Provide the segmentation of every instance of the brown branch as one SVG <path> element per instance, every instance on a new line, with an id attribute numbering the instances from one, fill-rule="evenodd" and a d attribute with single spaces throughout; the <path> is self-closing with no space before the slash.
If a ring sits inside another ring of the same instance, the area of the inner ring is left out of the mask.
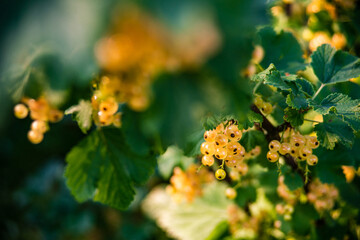
<path id="1" fill-rule="evenodd" d="M 258 125 L 256 125 L 257 128 L 265 133 L 266 140 L 270 143 L 272 140 L 276 140 L 280 141 L 281 139 L 279 133 L 286 129 L 286 128 L 291 126 L 290 123 L 286 122 L 276 127 L 265 117 L 257 107 L 253 104 L 252 106 L 251 104 L 251 110 L 259 114 L 263 117 L 263 121 L 261 127 Z M 284 155 L 285 163 L 291 167 L 293 171 L 299 173 L 305 183 L 305 172 L 301 169 L 299 167 L 297 163 L 291 155 L 287 154 L 285 156 Z M 310 181 L 310 176 L 309 179 L 307 183 L 304 187 L 304 188 L 307 193 L 308 189 L 308 185 Z"/>

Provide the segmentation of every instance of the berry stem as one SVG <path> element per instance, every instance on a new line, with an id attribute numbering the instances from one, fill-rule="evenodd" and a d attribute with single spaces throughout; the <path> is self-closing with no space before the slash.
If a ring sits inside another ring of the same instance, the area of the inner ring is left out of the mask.
<path id="1" fill-rule="evenodd" d="M 263 82 L 263 80 L 262 80 L 258 82 L 255 86 L 253 90 L 253 94 L 254 96 L 257 90 Z"/>
<path id="2" fill-rule="evenodd" d="M 319 121 L 307 119 L 304 119 L 304 121 L 312 122 L 317 123 L 322 123 Z"/>
<path id="3" fill-rule="evenodd" d="M 325 85 L 326 84 L 321 84 L 321 85 L 318 89 L 316 93 L 313 95 L 312 100 L 314 100 L 323 88 Z"/>
<path id="4" fill-rule="evenodd" d="M 264 130 L 268 133 L 264 136 L 269 143 L 273 140 L 281 140 L 279 133 L 288 126 L 290 124 L 286 122 L 277 127 L 274 127 L 271 122 L 267 119 L 255 105 L 251 105 L 251 110 L 263 116 L 263 120 L 260 130 L 264 132 Z M 302 177 L 304 182 L 306 181 L 305 176 L 305 172 L 301 169 L 299 167 L 298 163 L 288 154 L 284 156 L 285 162 L 288 165 L 296 172 Z M 304 186 L 306 193 L 308 188 L 309 179 L 308 179 Z"/>

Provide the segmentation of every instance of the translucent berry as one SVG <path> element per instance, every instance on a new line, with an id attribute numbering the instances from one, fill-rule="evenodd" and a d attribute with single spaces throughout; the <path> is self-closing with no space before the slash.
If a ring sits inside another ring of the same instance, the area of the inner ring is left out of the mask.
<path id="1" fill-rule="evenodd" d="M 259 146 L 257 146 L 251 150 L 250 153 L 251 156 L 254 157 L 258 156 L 261 152 L 261 147 Z"/>
<path id="2" fill-rule="evenodd" d="M 225 148 L 219 147 L 215 149 L 215 157 L 219 159 L 225 159 L 227 155 L 227 150 Z"/>
<path id="3" fill-rule="evenodd" d="M 292 146 L 288 143 L 282 143 L 280 147 L 279 152 L 280 154 L 285 155 L 289 153 L 290 153 L 291 147 Z"/>
<path id="4" fill-rule="evenodd" d="M 254 100 L 254 104 L 259 108 L 261 109 L 262 108 L 264 103 L 263 99 L 259 96 L 257 96 Z"/>
<path id="5" fill-rule="evenodd" d="M 231 199 L 231 200 L 236 198 L 237 194 L 236 190 L 233 188 L 227 188 L 225 192 L 226 197 L 229 199 Z"/>
<path id="6" fill-rule="evenodd" d="M 279 158 L 279 154 L 276 152 L 272 151 L 268 151 L 267 155 L 267 159 L 271 162 L 276 162 Z"/>
<path id="7" fill-rule="evenodd" d="M 225 132 L 224 132 L 227 137 L 230 141 L 238 141 L 240 140 L 242 136 L 242 132 L 240 131 L 236 125 L 232 125 L 228 126 L 225 130 Z"/>
<path id="8" fill-rule="evenodd" d="M 238 155 L 241 151 L 242 145 L 241 147 L 240 143 L 236 142 L 231 142 L 226 145 L 227 153 L 230 155 Z"/>
<path id="9" fill-rule="evenodd" d="M 264 58 L 265 52 L 264 54 L 264 50 L 261 45 L 256 45 L 253 51 L 252 55 L 252 59 L 255 63 L 259 64 L 262 60 Z"/>
<path id="10" fill-rule="evenodd" d="M 28 114 L 28 112 L 29 112 L 27 107 L 23 104 L 17 104 L 14 108 L 14 113 L 15 117 L 19 118 L 20 119 L 26 118 Z"/>
<path id="11" fill-rule="evenodd" d="M 280 142 L 276 140 L 272 140 L 269 144 L 269 150 L 272 151 L 279 151 L 281 146 L 281 143 Z"/>
<path id="12" fill-rule="evenodd" d="M 221 123 L 216 127 L 215 131 L 218 133 L 223 133 L 225 128 L 224 127 L 223 123 Z"/>
<path id="13" fill-rule="evenodd" d="M 122 125 L 122 114 L 120 113 L 116 113 L 113 118 L 113 125 L 116 127 L 120 128 Z"/>
<path id="14" fill-rule="evenodd" d="M 210 155 L 210 156 L 214 154 L 215 152 L 215 147 L 213 143 L 207 142 L 203 142 L 201 146 L 200 150 L 203 155 Z"/>
<path id="15" fill-rule="evenodd" d="M 241 175 L 246 175 L 248 171 L 248 166 L 247 164 L 243 162 L 239 162 L 235 167 L 236 169 L 240 174 Z"/>
<path id="16" fill-rule="evenodd" d="M 99 106 L 99 110 L 107 114 L 109 114 L 111 115 L 116 113 L 118 109 L 118 104 L 115 99 L 114 97 L 110 97 L 103 101 L 101 102 Z"/>
<path id="17" fill-rule="evenodd" d="M 240 175 L 238 171 L 237 171 L 232 170 L 232 172 L 231 170 L 229 174 L 230 178 L 234 181 L 236 181 L 240 180 Z"/>
<path id="18" fill-rule="evenodd" d="M 225 164 L 227 167 L 234 168 L 238 163 L 238 161 L 234 158 L 229 159 L 231 160 L 225 160 Z"/>
<path id="19" fill-rule="evenodd" d="M 316 165 L 318 162 L 318 157 L 315 155 L 310 155 L 307 159 L 307 164 L 311 166 Z"/>
<path id="20" fill-rule="evenodd" d="M 266 102 L 267 103 L 264 103 L 261 109 L 265 115 L 270 114 L 272 112 L 273 108 L 271 104 Z"/>
<path id="21" fill-rule="evenodd" d="M 296 134 L 291 136 L 290 141 L 291 145 L 298 148 L 303 147 L 301 146 L 305 145 L 306 141 L 305 137 L 299 134 Z"/>
<path id="22" fill-rule="evenodd" d="M 98 114 L 99 121 L 101 126 L 106 126 L 110 125 L 113 121 L 113 115 L 109 114 L 104 113 L 106 112 L 99 111 Z"/>
<path id="23" fill-rule="evenodd" d="M 37 131 L 43 133 L 45 133 L 46 132 L 48 128 L 46 122 L 44 122 L 46 121 L 36 120 L 32 122 L 31 126 L 31 130 Z"/>
<path id="24" fill-rule="evenodd" d="M 301 156 L 301 158 L 306 159 L 311 155 L 312 155 L 312 149 L 309 147 L 304 146 L 300 148 L 299 151 L 299 156 Z"/>
<path id="25" fill-rule="evenodd" d="M 216 131 L 210 130 L 206 131 L 205 130 L 204 136 L 204 140 L 208 142 L 214 142 L 215 140 L 216 135 L 217 135 Z"/>
<path id="26" fill-rule="evenodd" d="M 289 154 L 293 157 L 297 157 L 298 155 L 298 148 L 294 146 L 291 146 L 291 148 Z"/>
<path id="27" fill-rule="evenodd" d="M 64 115 L 62 111 L 55 109 L 50 109 L 48 115 L 48 120 L 53 123 L 59 122 L 63 117 L 63 115 Z"/>
<path id="28" fill-rule="evenodd" d="M 215 143 L 217 147 L 221 147 L 225 146 L 228 142 L 228 137 L 227 139 L 226 135 L 222 134 L 218 134 L 215 138 Z"/>
<path id="29" fill-rule="evenodd" d="M 226 173 L 224 169 L 218 169 L 215 173 L 215 177 L 219 180 L 223 180 L 226 176 Z"/>
<path id="30" fill-rule="evenodd" d="M 36 144 L 40 143 L 43 139 L 43 133 L 39 132 L 40 131 L 30 130 L 27 135 L 30 142 L 34 144 Z"/>
<path id="31" fill-rule="evenodd" d="M 202 164 L 206 166 L 212 166 L 214 163 L 214 157 L 209 155 L 204 155 L 202 158 Z"/>
<path id="32" fill-rule="evenodd" d="M 319 147 L 319 143 L 316 136 L 307 136 L 306 141 L 306 146 L 311 147 L 309 148 L 315 149 Z"/>

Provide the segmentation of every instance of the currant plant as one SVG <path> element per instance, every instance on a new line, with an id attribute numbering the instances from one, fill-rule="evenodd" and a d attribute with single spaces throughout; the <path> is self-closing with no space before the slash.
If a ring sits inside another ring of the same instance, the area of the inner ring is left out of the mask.
<path id="1" fill-rule="evenodd" d="M 91 64 L 81 67 L 67 58 L 58 62 L 55 53 L 37 53 L 27 59 L 19 74 L 9 76 L 17 83 L 9 88 L 16 103 L 13 109 L 15 117 L 26 123 L 26 117 L 30 117 L 28 140 L 40 147 L 48 142 L 44 136 L 57 121 L 56 128 L 80 129 L 81 139 L 67 154 L 64 174 L 67 187 L 78 202 L 95 201 L 119 210 L 142 211 L 171 237 L 178 239 L 355 239 L 360 237 L 359 203 L 360 199 L 360 98 L 359 5 L 356 1 L 294 0 L 264 1 L 230 1 L 202 1 L 196 4 L 184 1 L 184 6 L 160 10 L 169 5 L 155 1 L 147 3 L 138 2 L 142 7 L 122 5 L 120 10 L 105 16 L 114 16 L 108 28 L 92 42 L 83 41 L 80 45 L 89 45 L 94 58 Z M 58 81 L 54 76 L 64 71 L 69 72 L 66 81 Z M 65 84 L 78 77 L 83 82 L 70 87 Z M 54 82 L 66 82 L 56 91 L 52 89 Z M 90 70 L 91 74 L 77 75 L 79 69 Z M 195 9 L 183 14 L 184 9 Z"/>

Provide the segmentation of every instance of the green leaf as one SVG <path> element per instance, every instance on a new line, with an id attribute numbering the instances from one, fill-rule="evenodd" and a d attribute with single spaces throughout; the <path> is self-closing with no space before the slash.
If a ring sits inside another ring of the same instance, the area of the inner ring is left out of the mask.
<path id="1" fill-rule="evenodd" d="M 290 88 L 282 79 L 280 73 L 273 64 L 270 64 L 268 68 L 261 72 L 255 75 L 252 79 L 252 81 L 257 81 L 257 82 L 261 81 L 265 84 L 273 86 L 282 90 L 290 90 Z"/>
<path id="2" fill-rule="evenodd" d="M 175 146 L 172 146 L 168 147 L 165 153 L 161 155 L 158 159 L 158 166 L 160 174 L 166 179 L 169 179 L 173 171 L 174 166 L 183 165 L 184 169 L 186 169 L 189 165 L 190 162 L 191 164 L 194 160 L 195 159 L 184 156 L 183 151 L 177 147 Z"/>
<path id="3" fill-rule="evenodd" d="M 312 61 L 311 64 L 316 75 L 321 83 L 325 85 L 349 81 L 349 79 L 357 77 L 360 75 L 360 62 L 358 58 L 348 53 L 334 48 L 327 44 L 325 44 L 317 48 L 317 49 L 311 56 Z"/>
<path id="4" fill-rule="evenodd" d="M 132 152 L 127 144 L 121 131 L 115 128 L 105 128 L 100 130 L 94 131 L 70 151 L 66 158 L 68 164 L 66 168 L 65 174 L 67 185 L 72 193 L 78 201 L 82 202 L 88 199 L 92 199 L 119 209 L 126 209 L 133 199 L 135 194 L 134 185 L 144 183 L 150 176 L 153 172 L 156 164 L 155 158 L 151 155 L 141 156 L 136 153 Z"/>
<path id="5" fill-rule="evenodd" d="M 292 93 L 291 93 L 287 95 L 286 102 L 288 106 L 298 110 L 303 109 L 309 108 L 308 107 L 309 105 L 304 94 L 302 93 L 296 95 Z"/>
<path id="6" fill-rule="evenodd" d="M 143 203 L 142 208 L 147 215 L 155 220 L 159 226 L 165 230 L 170 236 L 178 239 L 191 240 L 218 239 L 226 230 L 226 228 L 220 226 L 227 222 L 227 208 L 232 202 L 226 198 L 224 193 L 226 189 L 226 184 L 215 181 L 204 188 L 203 197 L 195 199 L 194 203 L 186 204 L 176 204 L 166 192 L 160 187 L 153 190 L 146 198 Z M 213 232 L 215 228 L 217 232 Z"/>
<path id="7" fill-rule="evenodd" d="M 313 94 L 315 93 L 314 88 L 314 87 L 311 82 L 303 78 L 301 78 L 297 77 L 295 81 L 296 84 L 303 93 L 309 97 L 314 95 Z"/>
<path id="8" fill-rule="evenodd" d="M 78 122 L 79 127 L 83 133 L 87 133 L 87 131 L 91 128 L 92 124 L 92 113 L 93 109 L 90 101 L 80 100 L 79 104 L 71 107 L 65 111 L 65 114 L 73 114 L 73 118 Z"/>
<path id="9" fill-rule="evenodd" d="M 334 114 L 328 114 L 323 116 L 324 122 L 316 125 L 314 129 L 317 134 L 318 139 L 323 147 L 330 149 L 334 149 L 336 143 L 342 144 L 348 148 L 351 148 L 354 142 L 354 134 L 352 128 L 345 122 L 339 117 Z"/>
<path id="10" fill-rule="evenodd" d="M 240 141 L 241 145 L 244 146 L 245 150 L 248 152 L 252 149 L 258 145 L 260 145 L 265 141 L 265 137 L 263 133 L 261 131 L 255 130 L 245 131 Z"/>
<path id="11" fill-rule="evenodd" d="M 360 130 L 360 99 L 353 100 L 348 96 L 344 94 L 338 93 L 334 93 L 329 95 L 318 104 L 313 101 L 309 101 L 314 108 L 314 110 L 321 114 L 327 114 L 331 110 L 337 115 L 342 116 L 343 120 L 349 123 L 353 129 L 357 131 Z"/>
<path id="12" fill-rule="evenodd" d="M 291 192 L 301 187 L 303 187 L 303 183 L 304 184 L 302 179 L 299 175 L 299 174 L 293 172 L 289 172 L 284 174 L 284 182 Z"/>
<path id="13" fill-rule="evenodd" d="M 100 174 L 100 167 L 102 164 L 99 140 L 100 140 L 96 132 L 94 132 L 88 136 L 81 141 L 77 146 L 73 147 L 71 151 L 67 154 L 66 160 L 68 164 L 64 174 L 67 180 L 67 184 L 70 189 L 71 193 L 75 196 L 76 200 L 82 202 L 88 199 L 93 197 L 97 186 L 97 182 L 99 178 Z"/>
<path id="14" fill-rule="evenodd" d="M 301 47 L 299 43 L 292 33 L 288 32 L 281 31 L 280 33 L 276 33 L 271 27 L 266 27 L 259 30 L 259 35 L 261 40 L 261 44 L 265 51 L 265 56 L 261 63 L 261 66 L 265 67 L 272 63 L 276 65 L 278 69 L 289 72 L 294 72 L 301 69 L 305 68 L 303 57 L 302 59 L 303 52 Z"/>
<path id="15" fill-rule="evenodd" d="M 302 125 L 304 121 L 304 114 L 299 111 L 299 110 L 289 107 L 284 110 L 284 120 L 288 122 L 294 127 Z"/>
<path id="16" fill-rule="evenodd" d="M 247 115 L 246 121 L 242 124 L 242 126 L 245 130 L 246 129 L 250 128 L 254 126 L 254 123 L 260 123 L 260 125 L 263 121 L 263 118 L 261 114 L 256 113 L 252 111 L 249 111 Z"/>

